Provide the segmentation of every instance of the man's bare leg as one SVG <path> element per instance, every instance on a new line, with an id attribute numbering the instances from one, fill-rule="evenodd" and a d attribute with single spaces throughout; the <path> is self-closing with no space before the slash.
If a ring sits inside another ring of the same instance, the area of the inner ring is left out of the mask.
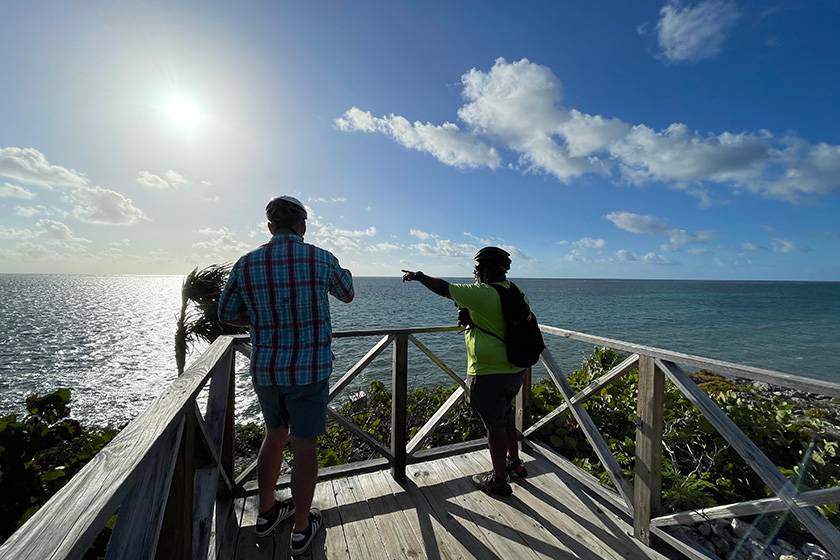
<path id="1" fill-rule="evenodd" d="M 315 438 L 300 438 L 293 436 L 291 444 L 294 460 L 291 476 L 291 489 L 292 497 L 295 507 L 294 525 L 293 530 L 299 532 L 305 531 L 309 524 L 309 514 L 313 499 L 318 472 L 317 453 L 317 444 Z"/>
<path id="2" fill-rule="evenodd" d="M 281 469 L 284 450 L 289 438 L 288 426 L 267 430 L 258 455 L 257 475 L 259 492 L 259 512 L 264 513 L 270 510 L 274 504 L 274 491 Z"/>

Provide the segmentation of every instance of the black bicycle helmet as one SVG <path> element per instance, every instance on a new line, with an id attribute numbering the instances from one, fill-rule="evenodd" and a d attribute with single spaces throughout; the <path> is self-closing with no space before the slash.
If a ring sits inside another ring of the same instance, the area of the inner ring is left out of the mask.
<path id="1" fill-rule="evenodd" d="M 503 268 L 506 273 L 510 268 L 511 263 L 510 254 L 506 251 L 500 248 L 492 246 L 488 246 L 481 249 L 475 254 L 474 259 L 478 264 L 480 266 L 497 266 Z"/>

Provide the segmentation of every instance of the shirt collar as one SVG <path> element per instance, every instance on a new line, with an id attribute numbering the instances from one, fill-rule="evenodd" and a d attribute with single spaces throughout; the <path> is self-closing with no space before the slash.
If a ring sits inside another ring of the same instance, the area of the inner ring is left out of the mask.
<path id="1" fill-rule="evenodd" d="M 272 242 L 277 241 L 288 240 L 299 241 L 303 241 L 303 237 L 295 232 L 279 232 L 281 233 L 274 234 L 271 239 Z"/>

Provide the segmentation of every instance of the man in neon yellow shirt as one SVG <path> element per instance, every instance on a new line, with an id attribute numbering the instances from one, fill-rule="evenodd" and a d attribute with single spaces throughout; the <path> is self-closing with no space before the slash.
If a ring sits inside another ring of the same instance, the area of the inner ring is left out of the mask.
<path id="1" fill-rule="evenodd" d="M 418 272 L 404 271 L 403 281 L 418 281 L 434 293 L 452 299 L 459 308 L 469 312 L 469 326 L 464 333 L 467 351 L 468 399 L 473 409 L 483 421 L 488 431 L 488 444 L 494 470 L 488 473 L 474 476 L 472 481 L 483 491 L 506 497 L 512 493 L 508 477 L 522 478 L 527 475 L 518 453 L 518 435 L 515 427 L 512 401 L 522 385 L 523 369 L 508 362 L 505 343 L 506 327 L 499 294 L 490 284 L 497 284 L 506 289 L 511 287 L 506 278 L 511 262 L 509 253 L 497 247 L 485 247 L 475 255 L 474 284 L 454 284 Z"/>

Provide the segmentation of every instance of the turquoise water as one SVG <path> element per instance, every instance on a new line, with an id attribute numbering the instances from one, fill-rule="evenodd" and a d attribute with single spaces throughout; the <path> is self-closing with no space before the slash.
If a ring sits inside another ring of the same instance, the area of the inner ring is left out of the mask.
<path id="1" fill-rule="evenodd" d="M 148 276 L 0 275 L 0 413 L 20 411 L 25 394 L 67 386 L 73 390 L 73 414 L 88 421 L 119 424 L 134 418 L 175 376 L 172 342 L 179 303 L 180 276 Z M 541 323 L 629 341 L 834 381 L 840 381 L 836 358 L 840 353 L 840 283 L 798 283 L 523 279 L 516 282 L 526 292 Z M 356 300 L 348 305 L 332 301 L 333 321 L 335 330 L 454 324 L 457 311 L 450 301 L 435 296 L 416 283 L 404 284 L 396 278 L 356 278 Z M 419 337 L 458 372 L 466 366 L 462 338 L 457 332 Z M 376 342 L 376 337 L 335 341 L 335 375 L 340 375 Z M 434 384 L 448 380 L 420 351 L 409 351 L 410 386 Z M 547 343 L 563 368 L 573 368 L 592 347 L 564 339 L 547 337 Z M 236 386 L 239 419 L 256 418 L 257 411 L 243 360 Z M 369 367 L 350 390 L 355 390 L 378 378 L 387 382 L 390 375 L 390 353 L 386 352 Z"/>

